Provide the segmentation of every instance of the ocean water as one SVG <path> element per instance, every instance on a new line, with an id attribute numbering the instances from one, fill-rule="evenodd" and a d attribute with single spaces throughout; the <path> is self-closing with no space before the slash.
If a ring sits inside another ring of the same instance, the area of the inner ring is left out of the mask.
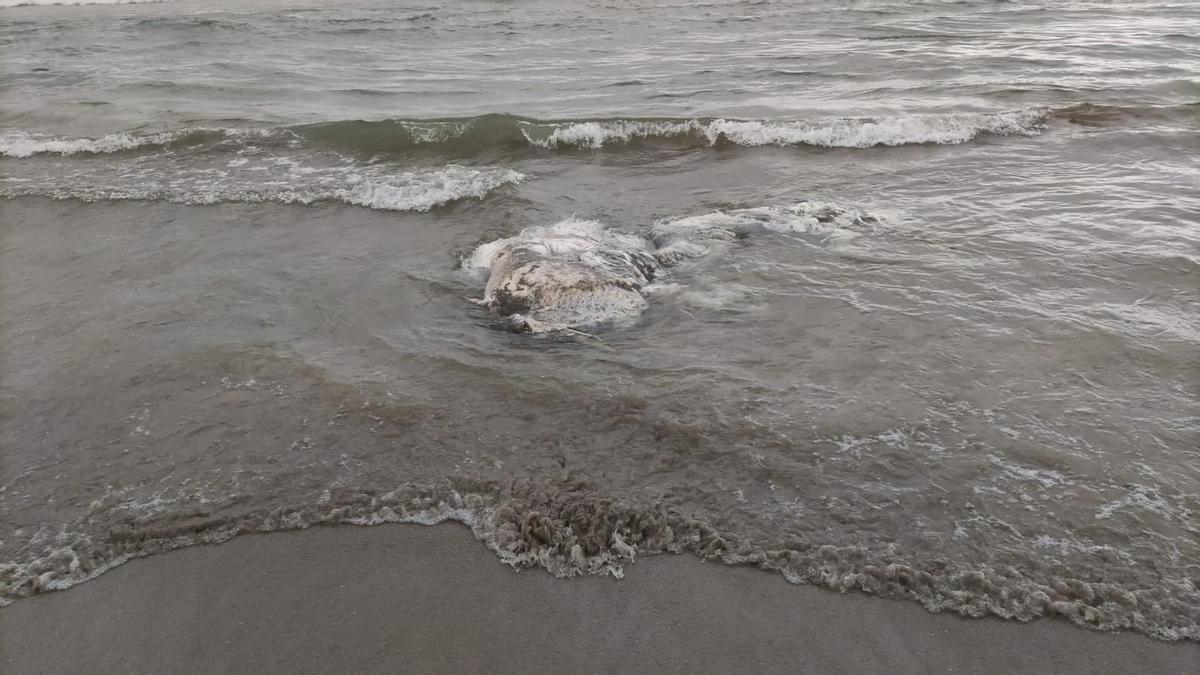
<path id="1" fill-rule="evenodd" d="M 82 582 L 130 558 L 255 532 L 330 524 L 462 521 L 506 563 L 543 566 L 557 574 L 620 573 L 633 560 L 668 551 L 776 570 L 791 581 L 918 602 L 933 610 L 1025 620 L 1049 616 L 1171 640 L 1200 640 L 1200 4 L 1183 1 L 794 1 L 235 2 L 184 0 L 158 3 L 0 2 L 0 596 L 7 602 Z M 503 311 L 482 304 L 496 252 L 520 245 L 557 259 L 571 242 L 595 246 L 605 264 L 645 254 L 669 261 L 623 293 L 627 304 L 520 333 Z"/>

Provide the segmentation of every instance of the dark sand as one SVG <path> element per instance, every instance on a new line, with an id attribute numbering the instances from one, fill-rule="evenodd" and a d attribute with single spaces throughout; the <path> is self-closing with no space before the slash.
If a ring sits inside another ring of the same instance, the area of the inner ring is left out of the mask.
<path id="1" fill-rule="evenodd" d="M 323 528 L 240 538 L 224 545 L 200 547 L 135 561 L 73 589 L 23 600 L 0 611 L 0 671 L 11 674 L 54 672 L 604 672 L 691 671 L 714 672 L 1003 672 L 1200 673 L 1200 644 L 1165 644 L 1137 634 L 1101 634 L 1049 619 L 1026 625 L 933 614 L 911 603 L 789 585 L 778 575 L 702 562 L 690 556 L 649 558 L 629 567 L 625 580 L 591 577 L 560 581 L 539 570 L 512 571 L 457 525 Z"/>

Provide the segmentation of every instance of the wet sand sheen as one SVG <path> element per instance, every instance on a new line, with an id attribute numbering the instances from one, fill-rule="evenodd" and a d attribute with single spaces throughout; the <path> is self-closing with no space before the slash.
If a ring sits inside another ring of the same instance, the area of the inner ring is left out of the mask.
<path id="1" fill-rule="evenodd" d="M 1193 643 L 1167 644 L 1138 635 L 1091 632 L 1049 619 L 1024 625 L 996 620 L 969 620 L 933 614 L 913 604 L 787 585 L 775 575 L 701 562 L 690 556 L 661 556 L 633 565 L 622 582 L 596 576 L 562 581 L 538 570 L 515 573 L 502 565 L 461 526 L 326 528 L 241 537 L 225 545 L 197 547 L 133 562 L 67 592 L 36 596 L 0 610 L 0 662 L 6 672 L 493 672 L 619 672 L 674 671 L 729 672 L 1193 672 L 1200 660 L 1200 647 Z"/>

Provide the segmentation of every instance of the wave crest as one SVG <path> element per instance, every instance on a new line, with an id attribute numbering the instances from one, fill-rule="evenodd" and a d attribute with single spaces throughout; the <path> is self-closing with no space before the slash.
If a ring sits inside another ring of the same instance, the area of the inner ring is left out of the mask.
<path id="1" fill-rule="evenodd" d="M 0 0 L 0 8 L 9 8 L 31 6 L 74 6 L 120 4 L 158 4 L 167 2 L 171 0 Z"/>
<path id="2" fill-rule="evenodd" d="M 310 167 L 278 160 L 284 167 L 272 175 L 256 171 L 262 166 L 239 166 L 170 174 L 153 166 L 119 173 L 114 178 L 101 171 L 68 173 L 55 178 L 57 184 L 20 183 L 0 189 L 0 197 L 39 196 L 87 201 L 130 200 L 148 201 L 157 200 L 190 205 L 205 205 L 229 202 L 295 204 L 305 205 L 325 201 L 337 201 L 373 209 L 423 212 L 460 200 L 481 199 L 495 189 L 523 181 L 526 176 L 516 171 L 500 168 L 479 169 L 452 165 L 421 171 L 390 172 L 380 167 Z"/>
<path id="3" fill-rule="evenodd" d="M 57 137 L 16 131 L 0 135 L 0 155 L 21 159 L 39 155 L 107 154 L 162 147 L 208 149 L 254 145 L 297 147 L 308 146 L 340 152 L 372 155 L 405 154 L 432 154 L 453 158 L 474 157 L 488 153 L 539 150 L 595 150 L 639 144 L 663 145 L 691 149 L 725 146 L 756 147 L 760 146 L 851 148 L 929 144 L 962 144 L 982 136 L 1035 135 L 1043 130 L 1048 114 L 1040 109 L 1013 112 L 904 115 L 875 118 L 823 118 L 808 120 L 745 120 L 718 118 L 672 119 L 612 119 L 544 121 L 501 114 L 482 115 L 477 117 L 417 120 L 341 121 L 286 127 L 194 128 L 148 134 L 118 133 L 96 138 Z"/>
<path id="4" fill-rule="evenodd" d="M 199 130 L 172 131 L 145 135 L 136 135 L 128 133 L 109 134 L 98 138 L 68 138 L 34 134 L 18 131 L 6 133 L 0 136 L 0 155 L 15 158 L 25 158 L 42 154 L 72 155 L 79 154 L 105 154 L 121 152 L 139 148 L 165 146 L 186 138 L 199 136 Z"/>
<path id="5" fill-rule="evenodd" d="M 350 204 L 384 210 L 427 211 L 434 207 L 467 198 L 480 199 L 493 190 L 508 184 L 517 184 L 526 178 L 520 172 L 504 169 L 484 170 L 453 166 L 438 170 L 421 173 L 406 173 L 382 180 L 358 180 L 350 187 L 338 189 L 332 192 L 329 198 L 337 199 Z"/>
<path id="6" fill-rule="evenodd" d="M 860 149 L 914 145 L 958 145 L 985 137 L 1036 136 L 1054 122 L 1093 127 L 1142 122 L 1194 125 L 1196 104 L 1129 107 L 1083 104 L 1058 109 L 1039 108 L 994 112 L 962 112 L 907 114 L 870 117 L 825 117 L 806 119 L 654 118 L 607 118 L 568 120 L 541 120 L 505 114 L 489 114 L 460 118 L 345 120 L 292 126 L 266 127 L 247 121 L 246 126 L 221 128 L 201 127 L 145 134 L 126 132 L 94 138 L 59 137 L 15 131 L 0 135 L 0 155 L 17 158 L 45 155 L 104 154 L 156 148 L 237 149 L 252 145 L 306 147 L 366 155 L 428 154 L 452 158 L 474 157 L 488 153 L 605 149 L 641 145 L 660 145 L 685 149 L 773 146 Z"/>
<path id="7" fill-rule="evenodd" d="M 807 146 L 837 148 L 861 148 L 925 144 L 962 144 L 983 135 L 1035 135 L 1043 129 L 1046 114 L 1039 110 L 1001 113 L 964 113 L 894 116 L 875 118 L 828 118 L 794 121 L 741 120 L 720 118 L 677 121 L 643 120 L 619 120 L 527 125 L 525 134 L 530 143 L 551 149 L 567 146 L 596 149 L 606 146 L 655 139 L 709 147 L 727 144 L 745 147 L 774 146 Z"/>

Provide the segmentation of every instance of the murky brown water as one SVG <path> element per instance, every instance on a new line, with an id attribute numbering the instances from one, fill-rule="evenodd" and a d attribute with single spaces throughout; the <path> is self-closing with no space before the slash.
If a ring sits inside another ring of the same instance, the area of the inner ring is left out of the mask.
<path id="1" fill-rule="evenodd" d="M 1197 113 L 1200 18 L 1190 5 L 860 2 L 844 12 L 779 3 L 607 7 L 466 3 L 454 10 L 261 6 L 181 4 L 5 9 L 0 200 L 1 368 L 0 589 L 8 599 L 71 584 L 132 556 L 247 532 L 334 522 L 464 519 L 506 560 L 560 572 L 615 570 L 636 555 L 674 549 L 781 570 L 789 579 L 917 599 L 932 608 L 1022 618 L 1061 613 L 1081 624 L 1132 628 L 1167 639 L 1200 638 L 1200 128 Z M 627 321 L 578 334 L 518 335 L 479 305 L 486 273 L 464 263 L 481 244 L 583 219 L 636 239 L 689 217 L 729 223 L 750 214 L 757 226 L 671 268 L 645 290 L 646 306 Z M 816 205 L 861 218 L 803 218 Z"/>

